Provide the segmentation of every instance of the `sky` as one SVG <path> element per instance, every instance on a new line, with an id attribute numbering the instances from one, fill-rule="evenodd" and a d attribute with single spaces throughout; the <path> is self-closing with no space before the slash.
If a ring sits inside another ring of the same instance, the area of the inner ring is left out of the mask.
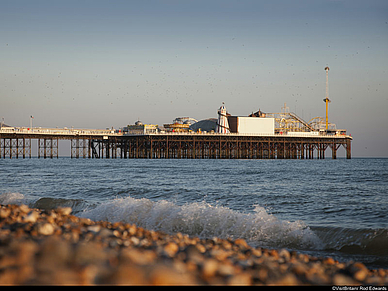
<path id="1" fill-rule="evenodd" d="M 246 116 L 260 109 L 264 112 L 280 112 L 285 103 L 295 113 L 307 121 L 318 116 L 325 116 L 326 73 L 324 68 L 329 65 L 329 121 L 353 136 L 352 157 L 388 157 L 388 0 L 273 0 L 269 1 L 249 0 L 232 1 L 228 0 L 124 0 L 75 0 L 60 1 L 52 0 L 0 0 L 0 116 L 6 124 L 17 126 L 30 126 L 30 115 L 34 116 L 34 126 L 88 128 L 122 127 L 140 120 L 144 123 L 161 125 L 172 122 L 176 117 L 187 116 L 200 120 L 217 116 L 217 110 L 223 102 L 231 115 Z"/>

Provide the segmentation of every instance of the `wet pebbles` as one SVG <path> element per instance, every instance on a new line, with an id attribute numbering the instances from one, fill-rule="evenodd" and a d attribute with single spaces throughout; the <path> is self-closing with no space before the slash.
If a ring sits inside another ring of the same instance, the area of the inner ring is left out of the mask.
<path id="1" fill-rule="evenodd" d="M 244 239 L 201 239 L 181 234 L 169 235 L 124 223 L 111 223 L 104 221 L 95 222 L 85 218 L 81 218 L 71 215 L 71 208 L 62 208 L 46 211 L 30 208 L 24 205 L 2 205 L 0 209 L 0 284 L 37 284 L 41 285 L 52 284 L 124 284 L 147 285 L 313 285 L 365 285 L 388 286 L 388 269 L 369 270 L 361 263 L 354 262 L 342 263 L 329 258 L 317 258 L 283 249 L 277 250 L 250 247 Z"/>

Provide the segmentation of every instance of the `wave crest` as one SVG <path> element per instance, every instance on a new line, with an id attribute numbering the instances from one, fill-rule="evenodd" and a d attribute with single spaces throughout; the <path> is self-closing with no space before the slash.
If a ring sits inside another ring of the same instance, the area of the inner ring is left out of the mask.
<path id="1" fill-rule="evenodd" d="M 171 234 L 179 232 L 186 234 L 203 238 L 217 237 L 222 238 L 243 238 L 253 246 L 298 248 L 309 249 L 322 249 L 322 243 L 312 230 L 301 221 L 292 222 L 280 220 L 274 216 L 267 213 L 263 207 L 256 206 L 253 213 L 243 213 L 221 206 L 213 206 L 203 202 L 196 202 L 179 205 L 165 200 L 153 201 L 145 198 L 137 199 L 130 197 L 118 198 L 111 201 L 105 202 L 93 209 L 85 211 L 79 215 L 95 220 L 121 221 L 134 224 L 138 226 Z"/>
<path id="2" fill-rule="evenodd" d="M 388 244 L 388 229 L 356 229 L 337 227 L 314 227 L 313 230 L 321 239 L 325 244 L 325 249 L 339 251 L 350 254 L 365 254 L 383 256 L 388 257 L 388 248 L 386 247 Z"/>
<path id="3" fill-rule="evenodd" d="M 23 194 L 16 192 L 8 192 L 0 195 L 0 204 L 4 205 L 11 204 L 28 204 L 28 201 Z"/>

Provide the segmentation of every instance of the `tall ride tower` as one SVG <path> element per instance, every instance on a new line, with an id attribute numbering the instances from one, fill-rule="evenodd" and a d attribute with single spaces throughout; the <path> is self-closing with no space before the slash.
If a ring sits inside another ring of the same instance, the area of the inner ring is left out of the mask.
<path id="1" fill-rule="evenodd" d="M 327 97 L 329 97 L 328 86 L 328 75 L 329 67 L 325 67 L 326 75 L 326 95 L 325 99 L 322 100 L 326 103 L 326 130 L 328 130 L 328 103 L 330 103 L 331 102 L 329 98 Z"/>

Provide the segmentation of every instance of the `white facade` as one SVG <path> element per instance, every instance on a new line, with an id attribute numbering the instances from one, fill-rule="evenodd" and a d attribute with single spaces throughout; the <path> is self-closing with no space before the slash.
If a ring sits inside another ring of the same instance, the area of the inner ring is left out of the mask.
<path id="1" fill-rule="evenodd" d="M 237 120 L 237 131 L 238 133 L 247 134 L 274 134 L 275 130 L 275 119 L 273 118 L 268 118 L 248 117 L 238 117 Z"/>

